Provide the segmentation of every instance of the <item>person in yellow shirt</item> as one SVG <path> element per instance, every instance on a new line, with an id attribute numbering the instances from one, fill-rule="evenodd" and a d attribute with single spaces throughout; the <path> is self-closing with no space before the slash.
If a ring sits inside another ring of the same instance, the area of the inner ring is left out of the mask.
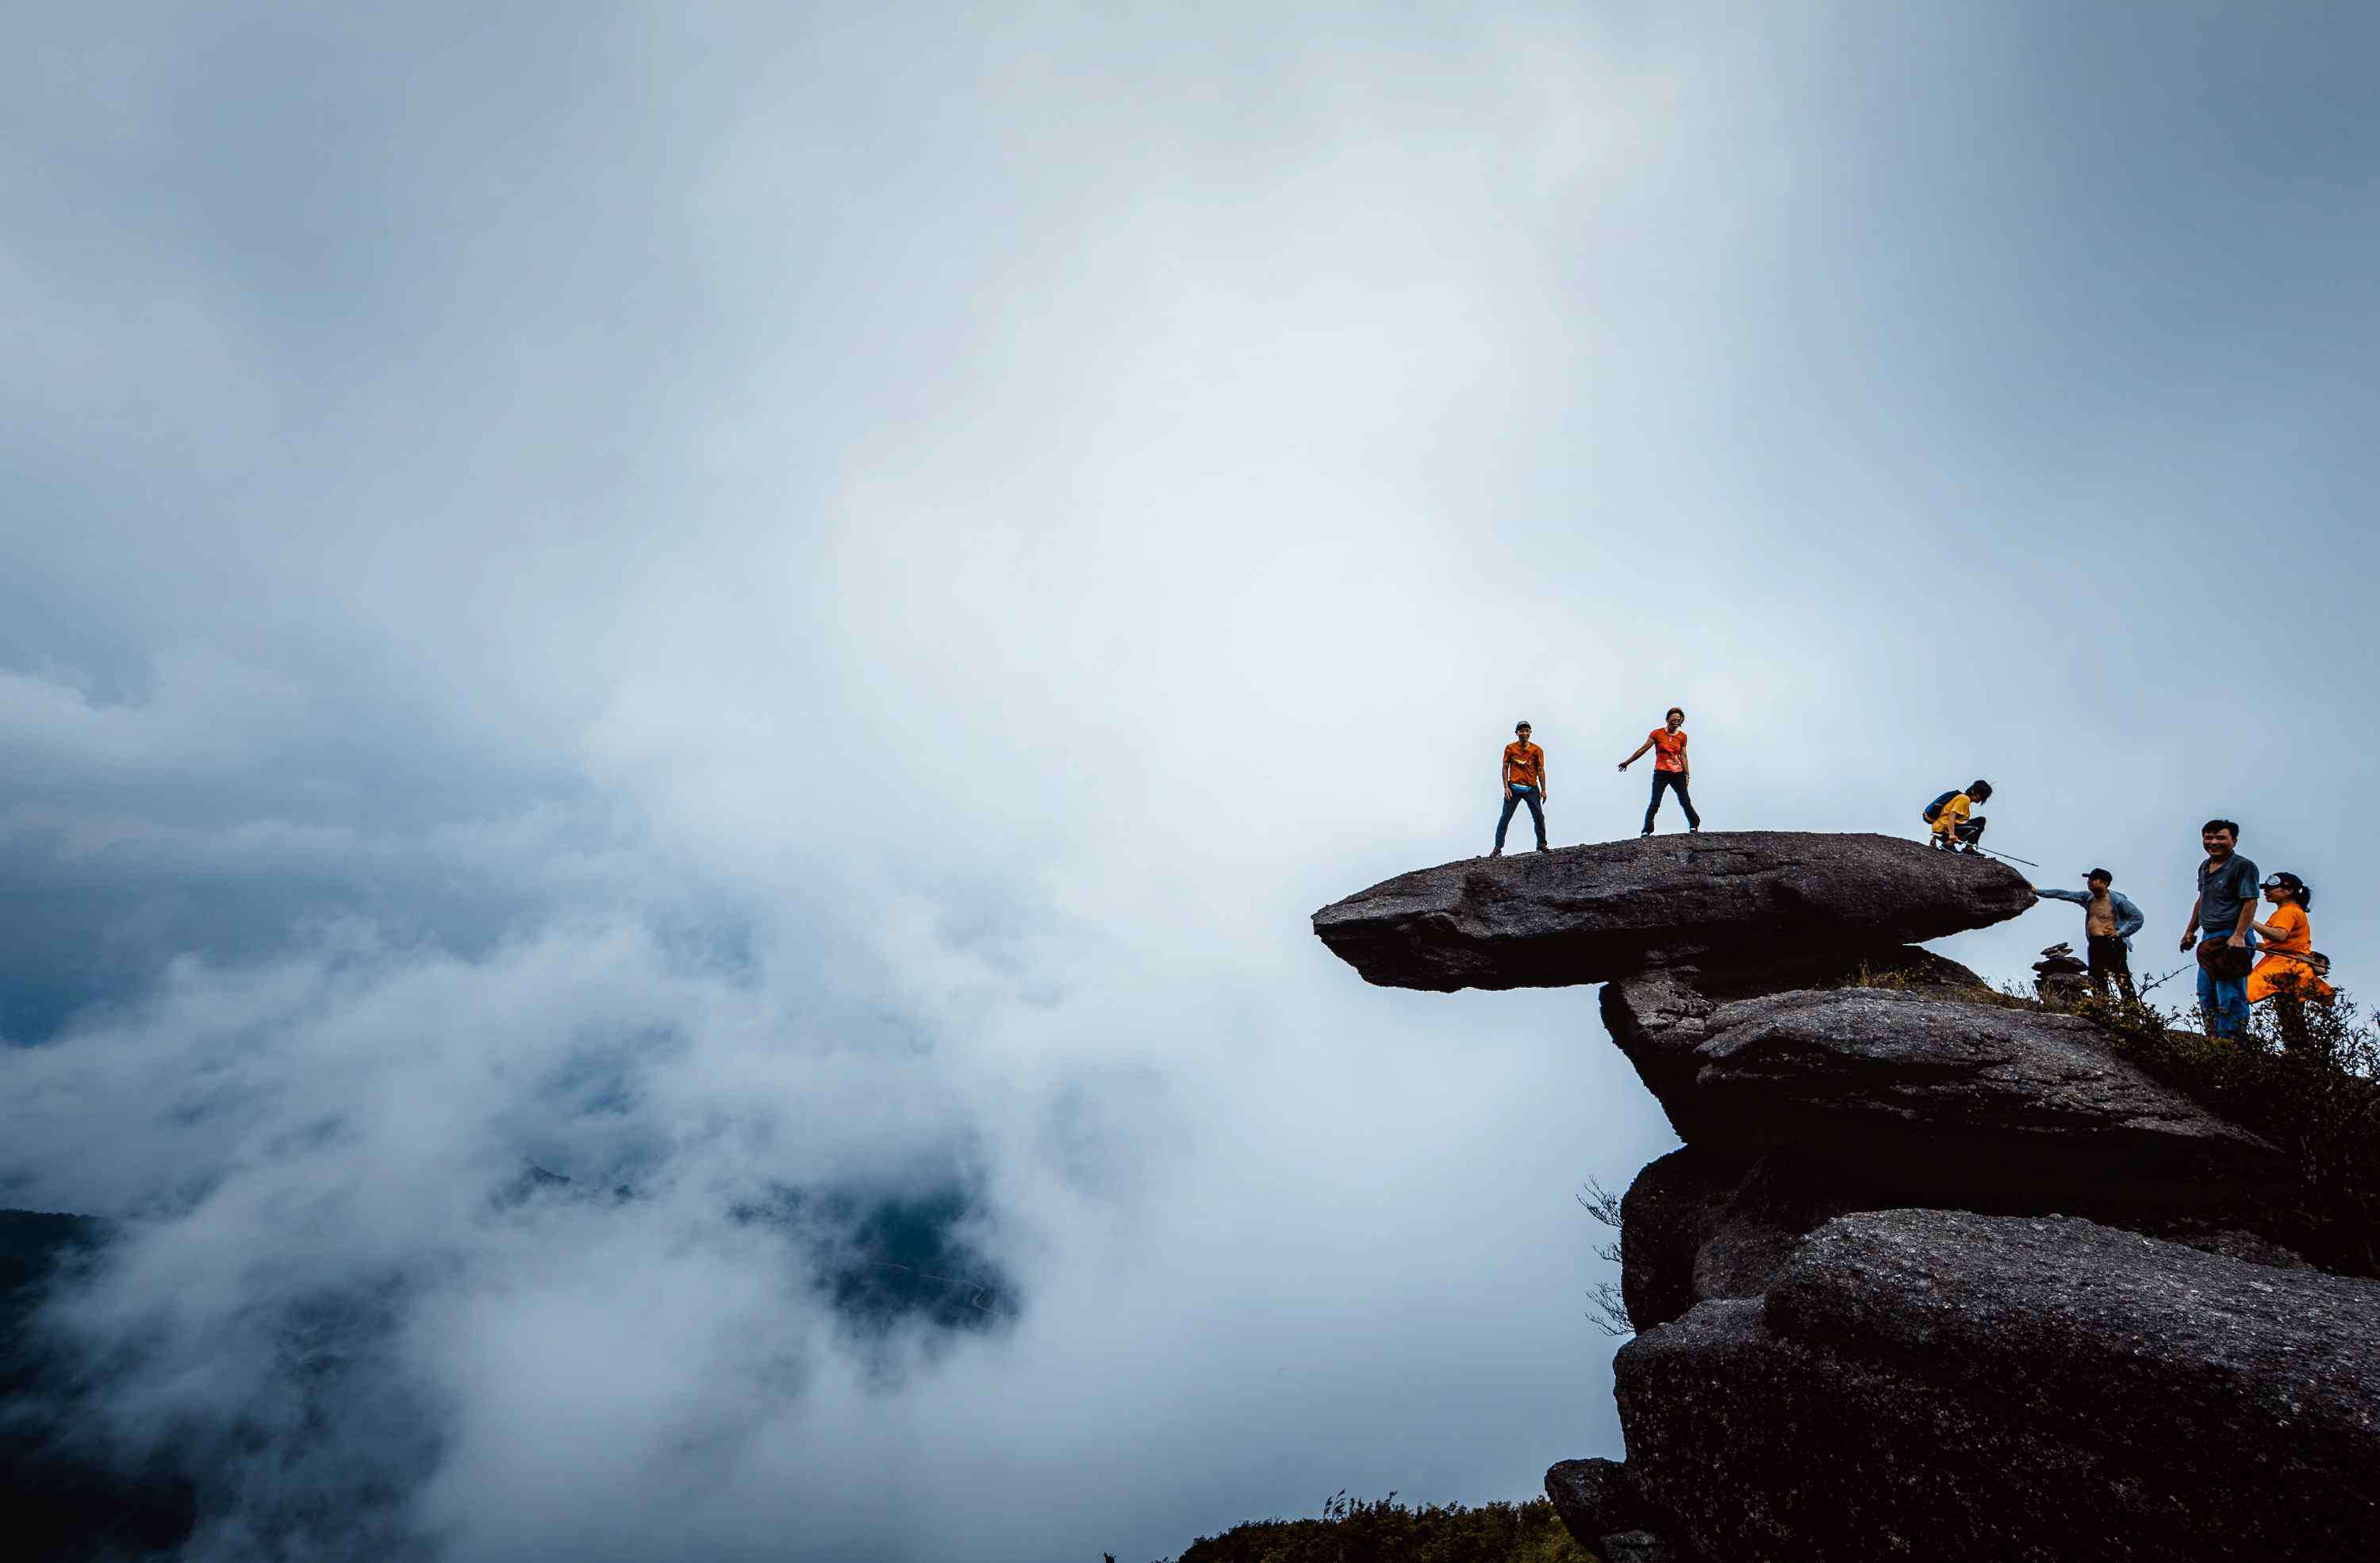
<path id="1" fill-rule="evenodd" d="M 2312 1046 L 2304 1011 L 2307 1002 L 2328 1002 L 2334 995 L 2315 963 L 2308 915 L 2312 891 L 2296 874 L 2279 871 L 2265 878 L 2260 887 L 2275 909 L 2268 921 L 2253 923 L 2254 931 L 2265 939 L 2264 954 L 2246 977 L 2246 995 L 2251 1005 L 2271 998 L 2275 1005 L 2275 1017 L 2285 1047 L 2295 1050 Z"/>
<path id="2" fill-rule="evenodd" d="M 1526 720 L 1515 724 L 1515 741 L 1503 748 L 1500 773 L 1504 800 L 1490 856 L 1501 856 L 1508 828 L 1517 806 L 1525 802 L 1535 823 L 1538 851 L 1549 851 L 1542 806 L 1547 799 L 1545 754 L 1541 747 L 1531 742 L 1532 726 Z"/>
<path id="3" fill-rule="evenodd" d="M 1988 782 L 1979 778 L 1963 790 L 1954 790 L 1938 797 L 1923 811 L 1920 818 L 1931 828 L 1931 844 L 1937 849 L 1975 853 L 1987 820 L 1982 816 L 1971 816 L 1972 806 L 1987 801 L 1993 794 Z"/>

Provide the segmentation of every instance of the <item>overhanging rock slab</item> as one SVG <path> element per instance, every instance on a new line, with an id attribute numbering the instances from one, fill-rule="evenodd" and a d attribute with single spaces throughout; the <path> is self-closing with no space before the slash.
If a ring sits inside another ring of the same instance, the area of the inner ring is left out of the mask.
<path id="1" fill-rule="evenodd" d="M 1770 962 L 1797 953 L 1900 946 L 2006 920 L 2034 902 L 2026 879 L 2002 864 L 1878 835 L 1753 831 L 1658 837 L 1463 861 L 1402 875 L 1321 909 L 1312 918 L 1317 935 L 1370 983 L 1431 991 L 1587 985 L 1660 966 Z"/>

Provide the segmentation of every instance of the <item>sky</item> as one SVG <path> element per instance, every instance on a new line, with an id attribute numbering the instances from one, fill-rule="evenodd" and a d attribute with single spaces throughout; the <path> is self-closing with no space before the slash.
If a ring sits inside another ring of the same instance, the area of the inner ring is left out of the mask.
<path id="1" fill-rule="evenodd" d="M 207 1472 L 191 1557 L 1156 1559 L 1245 1519 L 1314 1513 L 1333 1491 L 1473 1502 L 1530 1496 L 1553 1460 L 1621 1452 L 1585 1180 L 1617 1188 L 1675 1142 L 1579 990 L 1437 996 L 1368 988 L 1310 937 L 1312 910 L 1392 874 L 1487 850 L 1500 745 L 1524 717 L 1547 750 L 1557 842 L 1629 835 L 1646 778 L 1610 768 L 1678 703 L 1707 826 L 1905 832 L 1940 790 L 1988 776 L 1992 842 L 2064 884 L 2104 864 L 2149 916 L 2135 969 L 2176 966 L 2202 818 L 2238 818 L 2247 856 L 2302 874 L 2343 987 L 2380 958 L 2368 789 L 2380 169 L 2368 70 L 2380 25 L 2354 6 L 184 6 L 101 3 L 17 18 L 0 89 L 0 1205 L 111 1217 L 124 1239 L 48 1326 L 112 1373 L 91 1436 L 123 1460 L 171 1446 Z M 2003 981 L 2080 921 L 2056 903 L 1937 947 Z M 852 1291 L 893 1250 L 935 1278 Z"/>

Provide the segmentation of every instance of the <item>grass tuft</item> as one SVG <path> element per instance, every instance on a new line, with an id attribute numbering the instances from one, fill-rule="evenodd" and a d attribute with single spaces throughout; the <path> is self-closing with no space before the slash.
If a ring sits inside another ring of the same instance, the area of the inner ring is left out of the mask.
<path id="1" fill-rule="evenodd" d="M 1343 1489 L 1325 1502 L 1321 1519 L 1260 1521 L 1245 1523 L 1217 1536 L 1198 1538 L 1176 1563 L 1593 1563 L 1593 1557 L 1571 1537 L 1547 1499 L 1517 1504 L 1500 1501 L 1475 1508 L 1459 1504 L 1410 1507 L 1397 1502 L 1394 1491 L 1378 1500 L 1350 1499 Z"/>

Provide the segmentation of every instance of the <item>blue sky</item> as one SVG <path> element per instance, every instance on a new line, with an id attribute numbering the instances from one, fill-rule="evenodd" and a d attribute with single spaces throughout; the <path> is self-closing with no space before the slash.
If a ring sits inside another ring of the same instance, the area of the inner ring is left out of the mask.
<path id="1" fill-rule="evenodd" d="M 233 1557 L 369 1469 L 395 1491 L 357 1534 L 447 1557 L 708 1556 L 1160 1557 L 1244 1518 L 1308 1511 L 1336 1488 L 1471 1501 L 1526 1494 L 1549 1461 L 1618 1448 L 1580 1179 L 1620 1184 L 1670 1141 L 1582 992 L 1429 996 L 1368 990 L 1310 939 L 1307 912 L 1390 873 L 1485 850 L 1498 745 L 1523 715 L 1549 752 L 1558 841 L 1627 834 L 1642 791 L 1609 769 L 1673 702 L 1687 708 L 1710 826 L 1904 830 L 1942 787 L 1990 776 L 1994 841 L 2065 881 L 2103 862 L 2151 918 L 2135 963 L 2160 972 L 2185 913 L 2200 819 L 2240 818 L 2246 854 L 2314 883 L 2316 935 L 2351 989 L 2373 955 L 2368 508 L 2379 241 L 2368 15 L 2354 6 L 1793 6 L 1147 7 L 407 7 L 399 15 L 100 4 L 23 22 L 0 70 L 0 1196 L 135 1219 L 136 1242 L 64 1327 L 151 1352 L 110 1412 L 122 1441 L 299 1424 L 274 1342 L 324 1299 L 389 1296 L 357 1395 L 410 1409 L 350 1448 L 250 1471 L 193 1551 Z M 990 1329 L 856 1338 L 815 1286 L 833 1250 L 730 1215 L 791 1188 L 830 1209 L 964 1207 L 947 1236 L 1008 1282 L 1016 1312 Z M 2079 926 L 2054 905 L 1944 947 L 1998 978 Z M 633 1198 L 489 1203 L 529 1162 Z"/>

